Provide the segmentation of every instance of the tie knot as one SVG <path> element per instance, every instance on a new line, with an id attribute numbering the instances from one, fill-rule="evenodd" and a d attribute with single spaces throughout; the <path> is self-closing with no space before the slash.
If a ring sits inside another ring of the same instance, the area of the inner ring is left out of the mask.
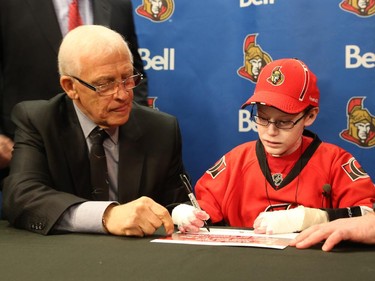
<path id="1" fill-rule="evenodd" d="M 102 145 L 104 141 L 108 136 L 108 134 L 102 129 L 98 127 L 95 127 L 90 134 L 89 136 L 90 140 L 91 138 L 92 144 L 97 144 Z"/>

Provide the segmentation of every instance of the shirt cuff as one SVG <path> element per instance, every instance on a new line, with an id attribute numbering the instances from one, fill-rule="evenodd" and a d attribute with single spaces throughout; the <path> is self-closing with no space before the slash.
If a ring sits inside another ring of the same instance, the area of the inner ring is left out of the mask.
<path id="1" fill-rule="evenodd" d="M 54 229 L 61 231 L 77 232 L 88 233 L 98 233 L 105 234 L 107 233 L 103 226 L 102 221 L 103 214 L 107 207 L 111 204 L 119 204 L 114 201 L 89 201 L 81 204 L 72 206 L 64 212 L 61 219 L 56 225 Z"/>

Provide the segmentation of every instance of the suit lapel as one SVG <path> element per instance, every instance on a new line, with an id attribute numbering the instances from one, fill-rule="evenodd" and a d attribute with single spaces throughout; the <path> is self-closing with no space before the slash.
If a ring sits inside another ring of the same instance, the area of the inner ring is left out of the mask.
<path id="1" fill-rule="evenodd" d="M 108 0 L 94 0 L 93 3 L 94 25 L 95 24 L 101 25 L 109 27 L 110 25 L 110 21 L 111 7 Z"/>
<path id="2" fill-rule="evenodd" d="M 76 194 L 88 199 L 91 199 L 91 190 L 86 187 L 90 186 L 90 174 L 88 154 L 88 148 L 73 105 L 73 102 L 66 95 L 66 112 L 61 114 L 65 120 L 61 121 L 67 126 L 63 126 L 60 142 L 60 144 L 63 148 L 73 181 Z"/>
<path id="3" fill-rule="evenodd" d="M 119 201 L 122 203 L 131 201 L 139 197 L 141 181 L 145 158 L 145 151 L 138 140 L 142 135 L 142 133 L 135 117 L 131 115 L 129 121 L 124 125 L 120 127 L 119 134 L 119 162 L 118 179 Z"/>
<path id="4" fill-rule="evenodd" d="M 34 17 L 40 29 L 44 35 L 46 40 L 57 55 L 62 38 L 60 27 L 58 22 L 53 4 L 51 0 L 25 0 L 29 6 L 30 10 Z"/>
<path id="5" fill-rule="evenodd" d="M 119 162 L 118 179 L 119 201 L 123 203 L 134 200 L 140 196 L 141 181 L 142 177 L 145 158 L 145 152 L 139 140 L 142 136 L 142 132 L 133 113 L 132 112 L 129 121 L 124 125 L 119 128 Z M 62 109 L 60 124 L 63 124 L 61 130 L 60 146 L 63 148 L 75 189 L 76 194 L 85 198 L 91 199 L 91 191 L 86 187 L 90 185 L 90 174 L 88 154 L 88 148 L 74 108 L 73 103 L 68 96 L 65 96 L 66 102 L 66 107 Z"/>

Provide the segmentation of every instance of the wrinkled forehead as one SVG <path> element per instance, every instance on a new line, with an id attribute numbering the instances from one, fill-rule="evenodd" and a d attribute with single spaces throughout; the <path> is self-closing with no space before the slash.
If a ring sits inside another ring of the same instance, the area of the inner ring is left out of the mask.
<path id="1" fill-rule="evenodd" d="M 76 54 L 76 59 L 80 65 L 80 72 L 86 71 L 86 70 L 97 66 L 109 64 L 121 64 L 128 65 L 129 68 L 132 68 L 132 56 L 129 50 L 125 44 L 116 44 L 118 45 L 106 46 L 102 46 L 98 48 L 86 48 L 82 50 Z"/>
<path id="2" fill-rule="evenodd" d="M 133 72 L 133 65 L 129 55 L 125 52 L 119 53 L 116 52 L 112 53 L 104 54 L 100 54 L 93 56 L 88 55 L 80 57 L 80 67 L 78 75 L 83 76 L 81 75 L 100 76 L 111 76 L 115 74 L 119 74 L 124 75 L 124 74 L 131 75 Z"/>

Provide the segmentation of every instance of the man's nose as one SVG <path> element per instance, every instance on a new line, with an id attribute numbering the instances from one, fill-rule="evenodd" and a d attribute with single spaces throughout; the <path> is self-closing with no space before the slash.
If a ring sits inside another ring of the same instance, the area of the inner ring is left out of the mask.
<path id="1" fill-rule="evenodd" d="M 132 93 L 132 89 L 126 89 L 124 84 L 123 83 L 119 83 L 118 85 L 118 89 L 116 93 L 114 94 L 115 98 L 120 99 L 125 99 L 131 96 Z"/>

